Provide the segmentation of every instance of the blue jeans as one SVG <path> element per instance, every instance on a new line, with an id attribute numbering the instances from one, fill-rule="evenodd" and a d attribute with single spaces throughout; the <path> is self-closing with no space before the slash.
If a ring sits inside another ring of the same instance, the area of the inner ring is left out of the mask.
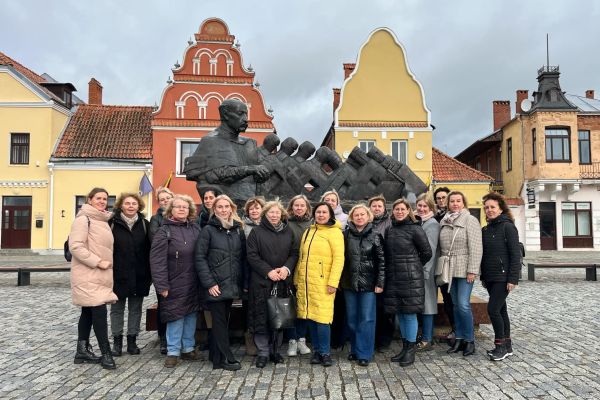
<path id="1" fill-rule="evenodd" d="M 405 339 L 409 342 L 415 343 L 418 329 L 418 325 L 417 314 L 413 313 L 413 314 L 398 313 L 397 315 L 401 337 Z"/>
<path id="2" fill-rule="evenodd" d="M 314 352 L 317 352 L 321 354 L 330 354 L 330 341 L 331 329 L 329 324 L 318 323 L 318 322 L 311 320 L 306 320 L 309 328 Z"/>
<path id="3" fill-rule="evenodd" d="M 436 316 L 429 314 L 423 314 L 421 315 L 422 319 L 422 340 L 428 342 L 432 342 L 433 337 L 434 323 L 434 317 Z"/>
<path id="4" fill-rule="evenodd" d="M 371 360 L 374 352 L 375 331 L 376 311 L 376 298 L 374 292 L 357 292 L 350 290 L 344 290 L 346 305 L 347 324 L 350 331 L 351 347 L 351 353 L 356 355 L 357 359 Z"/>
<path id="5" fill-rule="evenodd" d="M 473 317 L 470 302 L 470 297 L 473 286 L 473 283 L 468 283 L 466 278 L 458 278 L 454 277 L 452 281 L 452 285 L 450 290 L 454 307 L 455 329 L 456 339 L 463 339 L 466 341 L 474 341 L 474 330 Z"/>
<path id="6" fill-rule="evenodd" d="M 178 320 L 168 322 L 166 331 L 167 347 L 167 354 L 170 356 L 178 356 L 182 353 L 188 353 L 194 350 L 195 346 L 195 337 L 197 313 L 193 312 Z"/>
<path id="7" fill-rule="evenodd" d="M 286 333 L 288 340 L 297 340 L 301 338 L 305 338 L 306 337 L 307 329 L 308 329 L 307 324 L 307 320 L 302 319 L 298 318 L 295 322 L 295 327 L 287 329 Z"/>

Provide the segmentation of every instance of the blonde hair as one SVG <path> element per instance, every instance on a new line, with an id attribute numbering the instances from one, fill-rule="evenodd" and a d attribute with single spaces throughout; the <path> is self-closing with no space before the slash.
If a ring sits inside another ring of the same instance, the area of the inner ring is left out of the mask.
<path id="1" fill-rule="evenodd" d="M 182 194 L 174 194 L 173 199 L 171 200 L 163 214 L 164 218 L 170 218 L 174 215 L 172 213 L 173 205 L 176 200 L 181 200 L 187 202 L 189 207 L 189 213 L 187 219 L 189 221 L 195 221 L 197 216 L 197 209 L 195 204 L 193 200 L 190 196 Z"/>
<path id="2" fill-rule="evenodd" d="M 125 193 L 121 193 L 119 197 L 116 201 L 114 205 L 114 209 L 121 209 L 123 201 L 127 198 L 130 197 L 135 199 L 138 203 L 138 212 L 142 212 L 145 208 L 145 203 L 141 197 L 138 193 L 130 192 L 123 192 Z"/>
<path id="3" fill-rule="evenodd" d="M 232 210 L 232 214 L 231 216 L 233 220 L 238 222 L 243 228 L 244 224 L 240 217 L 238 216 L 237 211 L 237 205 L 232 201 L 230 197 L 224 194 L 220 194 L 222 195 L 217 196 L 213 202 L 213 206 L 210 211 L 211 212 L 211 216 L 215 214 L 215 207 L 219 201 L 223 200 L 227 201 L 230 205 Z"/>
<path id="4" fill-rule="evenodd" d="M 353 222 L 353 217 L 354 213 L 357 209 L 361 209 L 361 208 L 365 210 L 368 216 L 368 221 L 372 223 L 374 216 L 372 212 L 368 206 L 365 204 L 362 203 L 354 205 L 348 214 L 348 219 Z"/>
<path id="5" fill-rule="evenodd" d="M 305 215 L 302 217 L 306 217 L 306 216 L 310 217 L 312 213 L 312 208 L 310 202 L 306 196 L 302 194 L 301 194 L 294 196 L 289 202 L 287 212 L 288 216 L 294 215 L 293 211 L 293 207 L 294 203 L 298 200 L 302 200 L 305 202 L 307 209 Z"/>
<path id="6" fill-rule="evenodd" d="M 337 204 L 339 207 L 340 203 L 340 198 L 338 193 L 334 190 L 331 190 L 324 193 L 323 194 L 320 199 L 320 202 L 324 202 L 326 197 L 330 195 L 335 195 L 335 196 L 337 200 Z"/>
<path id="7" fill-rule="evenodd" d="M 270 201 L 265 204 L 261 212 L 261 217 L 265 216 L 268 211 L 272 208 L 274 207 L 278 208 L 281 212 L 281 220 L 283 221 L 288 219 L 288 213 L 287 211 L 281 203 L 280 201 L 276 200 L 272 201 Z"/>
<path id="8" fill-rule="evenodd" d="M 416 222 L 416 217 L 415 219 L 414 213 L 409 202 L 409 201 L 404 198 L 400 198 L 395 201 L 394 202 L 392 206 L 392 211 L 400 204 L 404 204 L 405 206 L 408 210 L 408 217 L 414 222 Z"/>
<path id="9" fill-rule="evenodd" d="M 425 202 L 428 207 L 430 211 L 435 212 L 435 203 L 433 199 L 430 195 L 429 193 L 423 193 L 417 197 L 415 205 L 416 204 L 417 204 L 421 201 Z"/>
<path id="10" fill-rule="evenodd" d="M 447 207 L 449 207 L 450 202 L 450 198 L 453 196 L 460 195 L 462 199 L 463 205 L 464 203 L 464 208 L 468 208 L 468 202 L 466 197 L 462 192 L 458 191 L 452 191 L 448 194 L 447 201 Z"/>
<path id="11" fill-rule="evenodd" d="M 166 193 L 170 195 L 172 197 L 174 197 L 174 193 L 169 189 L 165 187 L 160 187 L 162 188 L 158 188 L 156 192 L 156 199 L 159 200 L 159 196 L 164 193 Z"/>
<path id="12" fill-rule="evenodd" d="M 264 208 L 265 204 L 265 198 L 262 196 L 257 196 L 253 197 L 250 197 L 246 202 L 244 206 L 244 212 L 247 217 L 249 212 L 249 211 L 252 206 L 254 205 L 258 205 L 262 208 Z M 214 201 L 213 204 L 214 206 Z"/>

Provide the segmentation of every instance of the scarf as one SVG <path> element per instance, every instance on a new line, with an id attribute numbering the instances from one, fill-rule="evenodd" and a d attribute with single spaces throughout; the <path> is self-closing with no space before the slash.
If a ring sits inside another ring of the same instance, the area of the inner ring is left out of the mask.
<path id="1" fill-rule="evenodd" d="M 423 215 L 420 215 L 421 220 L 423 223 L 432 218 L 433 218 L 434 214 L 433 211 L 430 210 L 427 214 Z"/>
<path id="2" fill-rule="evenodd" d="M 215 214 L 215 216 L 221 224 L 225 229 L 231 229 L 233 226 L 233 218 L 231 218 L 228 220 L 226 220 L 220 217 Z"/>
<path id="3" fill-rule="evenodd" d="M 442 221 L 450 225 L 453 225 L 455 220 L 461 215 L 461 211 L 455 212 L 447 212 L 444 217 Z"/>
<path id="4" fill-rule="evenodd" d="M 139 218 L 138 214 L 137 213 L 132 217 L 130 218 L 125 215 L 126 214 L 121 213 L 121 218 L 127 225 L 130 231 L 131 231 L 134 225 L 137 221 Z"/>
<path id="5" fill-rule="evenodd" d="M 284 225 L 283 221 L 281 221 L 276 225 L 271 224 L 276 232 L 281 232 L 285 227 L 285 223 Z"/>

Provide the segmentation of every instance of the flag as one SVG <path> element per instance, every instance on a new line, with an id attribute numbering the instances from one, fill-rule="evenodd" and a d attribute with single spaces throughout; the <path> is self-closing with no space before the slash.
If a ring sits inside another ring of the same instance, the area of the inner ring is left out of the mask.
<path id="1" fill-rule="evenodd" d="M 173 174 L 173 171 L 171 171 L 169 176 L 166 181 L 162 186 L 162 187 L 167 188 L 169 188 L 169 184 L 170 185 Z"/>
<path id="2" fill-rule="evenodd" d="M 139 185 L 139 192 L 142 196 L 146 194 L 150 193 L 153 191 L 153 187 L 149 179 L 145 173 L 144 173 Z"/>

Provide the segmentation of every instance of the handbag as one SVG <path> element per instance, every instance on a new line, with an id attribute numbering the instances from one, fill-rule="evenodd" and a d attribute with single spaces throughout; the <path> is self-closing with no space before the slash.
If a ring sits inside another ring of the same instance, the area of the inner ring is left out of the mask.
<path id="1" fill-rule="evenodd" d="M 267 300 L 267 306 L 268 322 L 270 330 L 276 330 L 293 328 L 295 326 L 296 314 L 296 299 L 291 289 L 288 287 L 283 297 L 278 296 L 278 283 L 274 283 L 269 297 Z"/>
<path id="2" fill-rule="evenodd" d="M 441 286 L 449 283 L 451 278 L 450 275 L 450 256 L 455 239 L 458 232 L 458 228 L 456 226 L 455 229 L 452 240 L 450 248 L 447 255 L 442 255 L 438 258 L 435 271 L 436 279 L 436 285 Z"/>

